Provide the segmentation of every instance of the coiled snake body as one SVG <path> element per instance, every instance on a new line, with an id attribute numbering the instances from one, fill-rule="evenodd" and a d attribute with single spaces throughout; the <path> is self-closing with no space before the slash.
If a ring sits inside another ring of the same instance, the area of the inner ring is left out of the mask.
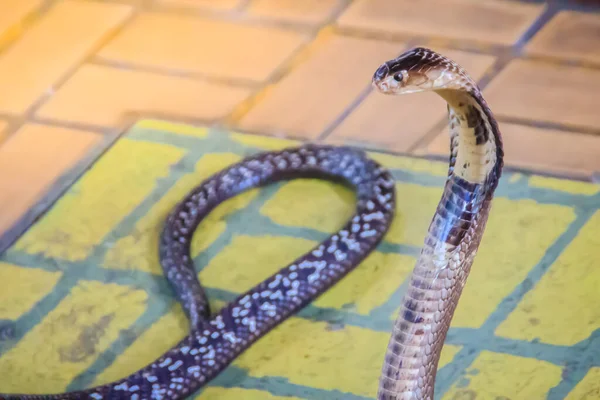
<path id="1" fill-rule="evenodd" d="M 160 242 L 161 265 L 191 323 L 190 334 L 154 362 L 120 381 L 82 391 L 50 395 L 0 395 L 0 399 L 181 399 L 189 395 L 212 379 L 253 343 L 282 321 L 321 294 L 355 267 L 376 247 L 387 231 L 393 218 L 395 205 L 394 181 L 387 171 L 360 151 L 342 147 L 315 145 L 304 146 L 252 156 L 214 175 L 189 194 L 169 215 Z M 432 399 L 437 363 L 450 322 L 482 236 L 491 202 L 502 168 L 502 145 L 497 125 L 476 85 L 456 63 L 428 49 L 416 48 L 382 65 L 373 76 L 373 84 L 384 93 L 397 94 L 431 90 L 441 95 L 448 103 L 451 133 L 451 152 L 449 174 L 443 195 L 435 214 L 392 333 L 385 359 L 378 394 L 378 399 Z M 357 201 L 355 214 L 345 226 L 311 251 L 242 295 L 211 317 L 206 296 L 197 278 L 190 255 L 190 240 L 200 221 L 219 203 L 248 189 L 277 181 L 300 177 L 314 177 L 342 181 L 356 189 Z"/>

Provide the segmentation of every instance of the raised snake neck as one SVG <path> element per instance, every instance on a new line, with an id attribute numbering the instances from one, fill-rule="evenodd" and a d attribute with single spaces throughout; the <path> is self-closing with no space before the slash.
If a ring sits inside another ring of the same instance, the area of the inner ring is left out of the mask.
<path id="1" fill-rule="evenodd" d="M 503 169 L 503 145 L 498 125 L 476 84 L 458 64 L 426 48 L 416 48 L 383 65 L 374 79 L 374 83 L 381 82 L 388 76 L 399 70 L 405 70 L 408 78 L 413 70 L 418 78 L 429 74 L 441 81 L 439 88 L 432 89 L 447 101 L 451 136 L 449 173 L 442 196 L 431 222 L 422 250 L 412 274 L 393 328 L 384 360 L 377 398 L 381 400 L 433 400 L 437 367 L 446 335 L 484 232 L 495 190 Z M 385 92 L 386 86 L 379 84 Z"/>
<path id="2" fill-rule="evenodd" d="M 308 145 L 249 157 L 209 178 L 183 200 L 168 217 L 160 242 L 161 265 L 191 323 L 191 333 L 151 364 L 116 382 L 82 391 L 50 395 L 0 395 L 0 399 L 182 399 L 191 394 L 216 376 L 247 348 L 274 327 L 325 291 L 355 267 L 376 247 L 387 231 L 393 218 L 395 203 L 394 181 L 388 172 L 360 151 L 337 147 Z M 451 150 L 449 176 L 407 291 L 387 349 L 377 399 L 432 399 L 437 365 L 445 337 L 484 230 L 492 198 L 502 170 L 502 144 L 498 127 L 478 88 L 458 65 L 428 49 L 416 48 L 389 63 L 414 69 L 441 68 L 460 77 L 458 84 L 437 92 L 448 101 L 451 132 Z M 221 202 L 248 189 L 288 178 L 313 177 L 344 181 L 355 189 L 357 196 L 356 213 L 346 225 L 317 247 L 242 295 L 211 317 L 206 297 L 196 275 L 190 254 L 190 242 L 195 229 L 203 218 Z"/>

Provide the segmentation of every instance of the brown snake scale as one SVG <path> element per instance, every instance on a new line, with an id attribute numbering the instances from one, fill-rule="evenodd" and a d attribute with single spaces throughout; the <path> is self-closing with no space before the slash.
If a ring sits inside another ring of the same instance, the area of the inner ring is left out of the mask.
<path id="1" fill-rule="evenodd" d="M 384 64 L 377 70 L 373 78 L 373 85 L 384 94 L 398 94 L 433 91 L 445 99 L 448 104 L 451 142 L 449 173 L 443 194 L 434 215 L 399 311 L 386 352 L 379 385 L 378 399 L 433 399 L 436 373 L 440 355 L 453 315 L 483 235 L 494 193 L 501 175 L 503 164 L 502 142 L 498 126 L 477 85 L 459 65 L 444 56 L 424 48 L 416 48 Z"/>

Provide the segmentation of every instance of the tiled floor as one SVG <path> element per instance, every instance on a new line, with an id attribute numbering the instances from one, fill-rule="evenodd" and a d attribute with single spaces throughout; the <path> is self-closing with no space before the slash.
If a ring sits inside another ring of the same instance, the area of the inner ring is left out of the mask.
<path id="1" fill-rule="evenodd" d="M 370 91 L 370 77 L 379 64 L 413 45 L 427 45 L 453 57 L 478 79 L 504 133 L 508 166 L 590 180 L 600 168 L 600 117 L 597 105 L 600 89 L 600 9 L 565 1 L 556 2 L 481 0 L 175 0 L 3 0 L 0 24 L 0 234 L 36 204 L 51 185 L 74 164 L 86 159 L 86 153 L 97 152 L 140 116 L 158 116 L 166 119 L 219 125 L 243 131 L 383 149 L 422 156 L 443 157 L 447 151 L 444 103 L 433 94 L 390 98 Z"/>

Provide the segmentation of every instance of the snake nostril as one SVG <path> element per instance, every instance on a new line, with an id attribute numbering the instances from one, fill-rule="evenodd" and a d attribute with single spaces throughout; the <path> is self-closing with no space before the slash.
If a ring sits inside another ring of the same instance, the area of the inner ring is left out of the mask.
<path id="1" fill-rule="evenodd" d="M 377 69 L 374 75 L 374 80 L 379 81 L 386 77 L 389 72 L 389 66 L 388 68 L 387 64 L 383 64 Z"/>

